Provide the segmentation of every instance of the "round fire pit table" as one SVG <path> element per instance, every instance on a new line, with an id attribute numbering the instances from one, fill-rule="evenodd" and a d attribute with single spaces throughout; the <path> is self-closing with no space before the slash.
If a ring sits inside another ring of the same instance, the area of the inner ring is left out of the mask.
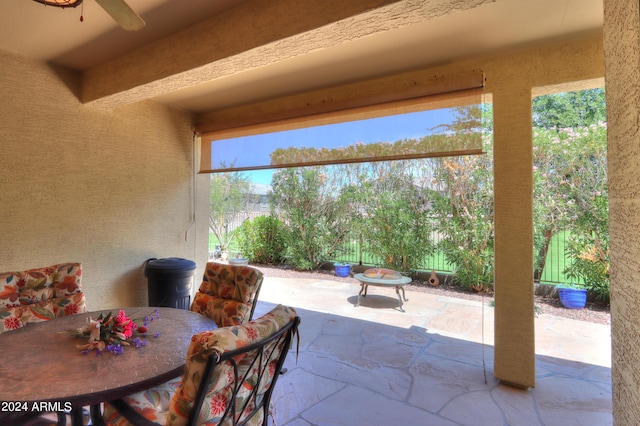
<path id="1" fill-rule="evenodd" d="M 408 277 L 403 277 L 396 279 L 386 279 L 383 277 L 367 277 L 362 273 L 354 274 L 354 278 L 358 280 L 361 286 L 356 307 L 360 306 L 361 297 L 366 297 L 368 286 L 387 287 L 394 287 L 399 301 L 399 307 L 400 311 L 405 312 L 403 308 L 403 300 L 408 301 L 405 295 L 404 286 L 410 283 L 412 279 Z M 402 296 L 400 296 L 400 289 L 402 292 Z"/>

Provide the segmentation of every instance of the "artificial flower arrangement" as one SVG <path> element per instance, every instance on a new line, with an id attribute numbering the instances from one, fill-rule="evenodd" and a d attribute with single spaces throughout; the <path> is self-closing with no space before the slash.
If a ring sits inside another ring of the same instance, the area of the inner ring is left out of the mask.
<path id="1" fill-rule="evenodd" d="M 118 314 L 114 316 L 111 311 L 106 314 L 100 313 L 96 320 L 88 317 L 86 326 L 71 331 L 77 337 L 88 336 L 88 343 L 76 346 L 85 354 L 95 349 L 99 354 L 106 350 L 114 354 L 119 354 L 123 353 L 123 346 L 128 346 L 132 344 L 137 348 L 146 346 L 146 341 L 140 337 L 146 337 L 148 330 L 148 326 L 150 322 L 160 319 L 159 311 L 156 307 L 153 313 L 141 319 L 142 324 L 137 324 L 136 321 L 130 318 L 125 314 L 124 310 L 120 310 Z M 159 333 L 155 333 L 153 337 L 157 337 Z"/>

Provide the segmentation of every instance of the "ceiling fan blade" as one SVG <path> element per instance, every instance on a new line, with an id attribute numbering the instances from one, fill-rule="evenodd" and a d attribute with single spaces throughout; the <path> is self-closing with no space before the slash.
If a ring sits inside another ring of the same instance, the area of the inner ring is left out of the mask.
<path id="1" fill-rule="evenodd" d="M 123 0 L 94 0 L 125 30 L 139 30 L 145 26 L 145 21 Z"/>

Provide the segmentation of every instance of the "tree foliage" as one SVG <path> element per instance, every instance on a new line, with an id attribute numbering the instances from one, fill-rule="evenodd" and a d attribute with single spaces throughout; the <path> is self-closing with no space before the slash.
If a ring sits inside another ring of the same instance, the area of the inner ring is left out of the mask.
<path id="1" fill-rule="evenodd" d="M 279 264 L 283 262 L 286 248 L 284 232 L 284 226 L 281 221 L 274 217 L 270 216 L 259 216 L 251 220 L 245 220 L 239 230 L 238 237 L 238 242 L 240 249 L 243 254 L 249 261 L 261 264 Z"/>
<path id="2" fill-rule="evenodd" d="M 209 228 L 217 239 L 222 251 L 227 250 L 235 235 L 235 230 L 229 228 L 229 223 L 234 222 L 237 216 L 247 211 L 247 206 L 251 202 L 253 197 L 250 191 L 251 186 L 247 176 L 241 172 L 231 172 L 227 173 L 211 174 L 210 193 Z"/>
<path id="3" fill-rule="evenodd" d="M 426 191 L 420 184 L 414 173 L 415 167 L 411 166 L 420 160 L 375 163 L 375 167 L 368 167 L 362 179 L 349 188 L 349 196 L 359 232 L 366 243 L 368 251 L 377 258 L 382 266 L 404 272 L 409 272 L 418 269 L 424 258 L 433 252 L 434 248 L 431 239 L 432 225 L 428 215 Z"/>
<path id="4" fill-rule="evenodd" d="M 439 221 L 438 230 L 440 237 L 439 246 L 446 258 L 455 268 L 454 275 L 460 285 L 479 291 L 487 291 L 493 288 L 494 254 L 493 187 L 492 146 L 490 132 L 485 132 L 486 136 L 482 143 L 486 155 L 449 157 L 436 160 L 433 183 L 436 194 L 433 206 Z M 456 108 L 457 118 L 448 129 L 456 134 L 470 132 L 481 132 L 484 125 L 483 117 L 488 115 L 480 105 Z"/>
<path id="5" fill-rule="evenodd" d="M 566 248 L 569 264 L 565 272 L 568 278 L 586 286 L 602 299 L 607 299 L 609 291 L 608 222 L 607 149 L 605 114 L 604 91 L 599 89 L 541 97 L 534 100 L 534 124 L 541 126 L 534 129 L 534 239 L 536 250 L 536 269 L 538 277 L 542 274 L 552 236 L 563 229 L 569 231 L 570 237 Z"/>
<path id="6" fill-rule="evenodd" d="M 433 253 L 432 232 L 433 214 L 439 215 L 438 231 L 441 236 L 441 246 L 450 262 L 456 264 L 456 275 L 463 284 L 481 290 L 493 286 L 493 222 L 492 171 L 490 155 L 464 157 L 365 163 L 275 172 L 273 182 L 274 194 L 273 203 L 279 210 L 290 231 L 287 239 L 289 256 L 296 267 L 303 269 L 312 268 L 330 257 L 321 255 L 322 235 L 329 228 L 328 223 L 340 227 L 332 232 L 342 240 L 349 227 L 358 232 L 366 243 L 367 251 L 379 260 L 381 265 L 405 272 L 417 269 L 428 254 Z M 394 143 L 380 143 L 367 146 L 355 146 L 346 150 L 373 150 L 376 154 L 400 146 L 465 147 L 469 144 L 478 147 L 484 119 L 490 113 L 477 106 L 454 108 L 454 122 L 430 130 L 439 132 L 419 138 L 415 143 L 405 140 Z M 319 157 L 323 153 L 313 149 L 290 149 L 277 154 L 288 161 Z M 333 176 L 332 196 L 328 197 L 319 176 Z M 324 252 L 331 253 L 340 245 L 333 245 L 334 239 Z M 334 210 L 328 208 L 329 202 L 339 206 L 340 215 Z M 330 219 L 341 216 L 340 220 Z"/>
<path id="7" fill-rule="evenodd" d="M 419 268 L 425 257 L 433 251 L 431 232 L 437 236 L 438 247 L 455 269 L 455 278 L 461 284 L 479 291 L 489 290 L 493 285 L 494 259 L 493 182 L 491 109 L 474 106 L 455 108 L 455 121 L 431 130 L 441 130 L 440 134 L 421 137 L 414 142 L 407 140 L 321 152 L 316 149 L 293 148 L 277 153 L 280 159 L 290 161 L 321 159 L 330 154 L 348 155 L 350 151 L 386 152 L 400 146 L 409 147 L 430 143 L 443 144 L 483 134 L 484 155 L 346 164 L 331 166 L 278 170 L 273 177 L 272 213 L 283 220 L 288 261 L 299 269 L 312 269 L 335 257 L 347 236 L 357 233 L 368 246 L 367 250 L 384 266 L 403 271 Z M 606 136 L 604 90 L 589 91 L 537 97 L 533 102 L 534 140 L 534 235 L 537 275 L 542 274 L 552 236 L 563 229 L 572 235 L 566 252 L 574 258 L 565 272 L 571 278 L 586 284 L 602 298 L 608 297 L 608 246 L 608 197 L 606 171 Z M 438 222 L 434 231 L 429 224 L 434 215 Z"/>
<path id="8" fill-rule="evenodd" d="M 287 225 L 284 233 L 287 247 L 287 258 L 294 267 L 303 270 L 312 270 L 327 262 L 339 252 L 350 228 L 349 217 L 347 209 L 348 200 L 341 195 L 331 179 L 333 175 L 330 169 L 315 167 L 292 169 L 282 169 L 275 172 L 272 179 L 272 195 L 271 199 L 272 215 L 281 217 L 283 222 Z"/>
<path id="9" fill-rule="evenodd" d="M 606 127 L 594 125 L 580 131 L 571 133 L 580 141 L 574 145 L 581 147 L 573 157 L 575 161 L 568 170 L 563 185 L 568 201 L 568 212 L 571 219 L 571 236 L 566 247 L 567 253 L 572 260 L 564 272 L 568 278 L 583 284 L 599 299 L 607 301 L 609 297 L 609 232 L 607 164 Z"/>
<path id="10" fill-rule="evenodd" d="M 606 110 L 605 93 L 603 89 L 591 89 L 587 90 L 546 95 L 534 98 L 532 105 L 532 115 L 534 127 L 548 129 L 562 129 L 586 127 L 597 123 L 606 121 Z"/>
<path id="11" fill-rule="evenodd" d="M 455 266 L 455 276 L 460 285 L 479 291 L 485 291 L 493 289 L 494 254 L 493 190 L 492 159 L 488 154 L 480 156 L 447 158 L 441 161 L 441 167 L 437 168 L 436 179 L 441 188 L 434 204 L 435 210 L 440 220 L 439 232 L 441 233 L 440 246 L 448 261 Z"/>

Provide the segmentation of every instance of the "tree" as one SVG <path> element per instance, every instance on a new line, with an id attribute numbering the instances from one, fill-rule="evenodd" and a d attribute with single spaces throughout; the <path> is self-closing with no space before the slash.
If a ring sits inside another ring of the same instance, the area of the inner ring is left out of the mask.
<path id="1" fill-rule="evenodd" d="M 229 172 L 227 173 L 220 173 L 211 175 L 210 190 L 209 228 L 216 238 L 222 251 L 227 251 L 234 237 L 235 233 L 235 229 L 229 229 L 229 223 L 233 223 L 239 214 L 247 211 L 248 204 L 252 201 L 253 197 L 250 192 L 251 185 L 246 175 L 241 172 Z"/>
<path id="2" fill-rule="evenodd" d="M 272 183 L 273 192 L 271 198 L 272 215 L 279 215 L 285 224 L 285 235 L 288 258 L 293 266 L 302 270 L 310 270 L 315 269 L 335 256 L 345 239 L 350 228 L 349 223 L 348 201 L 346 197 L 341 196 L 339 188 L 331 180 L 334 174 L 328 167 L 306 167 L 291 169 L 281 169 L 273 174 Z"/>
<path id="3" fill-rule="evenodd" d="M 580 91 L 546 95 L 537 97 L 533 100 L 532 107 L 533 124 L 535 128 L 554 129 L 563 129 L 583 127 L 587 127 L 597 123 L 606 121 L 606 108 L 605 93 L 604 89 L 599 88 Z"/>
<path id="4" fill-rule="evenodd" d="M 441 160 L 441 167 L 437 169 L 436 179 L 440 186 L 439 195 L 433 205 L 439 216 L 440 247 L 448 261 L 455 266 L 455 276 L 460 285 L 479 291 L 485 291 L 493 288 L 494 252 L 493 175 L 492 156 L 486 155 L 447 158 Z"/>
<path id="5" fill-rule="evenodd" d="M 606 125 L 593 125 L 585 129 L 573 130 L 570 136 L 576 140 L 573 144 L 576 151 L 572 156 L 573 160 L 568 169 L 563 185 L 568 201 L 568 212 L 571 219 L 571 236 L 565 251 L 571 258 L 571 262 L 564 271 L 568 278 L 581 281 L 599 299 L 605 301 L 609 299 L 609 227 L 608 204 L 607 159 Z"/>
<path id="6" fill-rule="evenodd" d="M 407 272 L 418 269 L 425 257 L 433 252 L 434 247 L 431 241 L 431 222 L 428 216 L 426 192 L 419 184 L 415 167 L 410 166 L 418 162 L 425 164 L 419 160 L 409 161 L 377 162 L 373 167 L 368 167 L 367 173 L 361 173 L 362 179 L 349 189 L 349 198 L 353 205 L 354 217 L 357 221 L 357 229 L 366 243 L 367 250 L 381 261 L 382 266 L 400 271 Z M 354 165 L 344 166 L 352 169 Z"/>
<path id="7" fill-rule="evenodd" d="M 551 129 L 533 129 L 534 144 L 533 148 L 534 184 L 534 239 L 535 261 L 534 265 L 536 278 L 542 277 L 553 235 L 568 228 L 570 221 L 568 210 L 568 198 L 566 193 L 563 189 L 563 182 L 569 175 L 569 164 L 573 162 L 569 154 L 570 142 L 566 137 L 567 133 Z"/>
<path id="8" fill-rule="evenodd" d="M 533 101 L 534 133 L 533 159 L 534 165 L 534 241 L 536 252 L 535 268 L 537 277 L 542 277 L 548 251 L 553 235 L 562 230 L 570 230 L 582 234 L 586 228 L 578 229 L 578 219 L 594 207 L 585 204 L 583 197 L 594 190 L 602 194 L 606 194 L 606 126 L 603 121 L 606 117 L 605 95 L 603 88 L 583 91 L 542 96 Z"/>
<path id="9" fill-rule="evenodd" d="M 434 204 L 434 209 L 439 219 L 438 231 L 441 236 L 439 246 L 447 259 L 455 268 L 455 277 L 460 285 L 479 291 L 485 291 L 493 288 L 494 254 L 494 237 L 492 140 L 488 137 L 483 139 L 483 148 L 486 154 L 471 156 L 462 156 L 437 159 L 434 169 L 434 183 L 437 194 Z M 449 128 L 456 134 L 481 133 L 484 126 L 482 118 L 487 115 L 480 106 L 457 107 L 457 119 Z"/>

